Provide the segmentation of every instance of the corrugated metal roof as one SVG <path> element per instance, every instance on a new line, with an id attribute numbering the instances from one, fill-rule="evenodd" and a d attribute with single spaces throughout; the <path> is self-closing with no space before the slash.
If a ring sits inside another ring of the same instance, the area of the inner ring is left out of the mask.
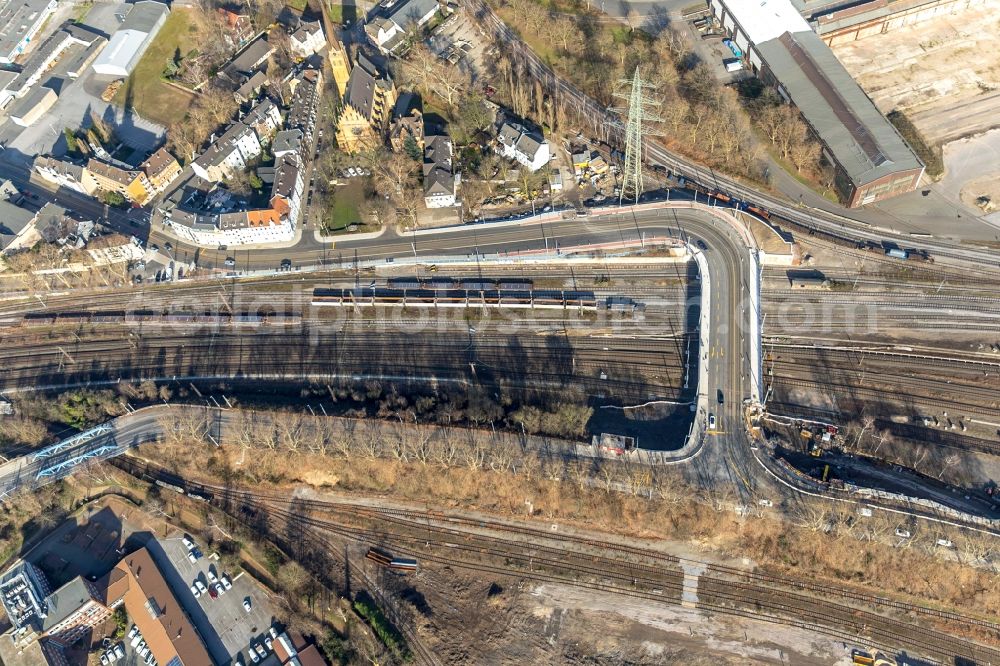
<path id="1" fill-rule="evenodd" d="M 724 6 L 735 18 L 752 43 L 759 44 L 778 37 L 785 32 L 796 32 L 809 29 L 808 24 L 788 0 L 724 0 Z"/>
<path id="2" fill-rule="evenodd" d="M 895 130 L 836 58 L 828 46 L 811 29 L 756 44 L 757 51 L 809 124 L 815 131 L 853 182 L 862 185 L 894 172 L 922 168 L 922 164 Z"/>

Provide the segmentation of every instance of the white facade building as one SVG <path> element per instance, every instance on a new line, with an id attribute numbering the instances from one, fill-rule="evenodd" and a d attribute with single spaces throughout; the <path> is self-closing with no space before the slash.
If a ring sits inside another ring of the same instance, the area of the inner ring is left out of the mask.
<path id="1" fill-rule="evenodd" d="M 550 146 L 539 133 L 532 132 L 519 123 L 505 122 L 501 127 L 497 137 L 497 152 L 506 157 L 514 160 L 531 171 L 536 171 L 549 163 L 551 155 Z"/>
<path id="2" fill-rule="evenodd" d="M 326 40 L 320 21 L 304 21 L 299 26 L 290 36 L 290 47 L 293 56 L 302 58 L 306 58 L 321 51 L 326 45 Z"/>
<path id="3" fill-rule="evenodd" d="M 241 122 L 236 122 L 228 130 L 191 163 L 193 171 L 202 179 L 212 182 L 218 182 L 227 178 L 236 170 L 245 169 L 248 163 L 262 154 L 262 146 L 256 131 L 251 127 Z"/>

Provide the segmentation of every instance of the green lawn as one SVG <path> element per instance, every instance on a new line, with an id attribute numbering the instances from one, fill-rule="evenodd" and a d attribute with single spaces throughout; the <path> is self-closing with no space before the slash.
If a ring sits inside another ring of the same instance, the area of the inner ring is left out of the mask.
<path id="1" fill-rule="evenodd" d="M 322 223 L 326 233 L 334 233 L 343 232 L 351 225 L 360 223 L 359 205 L 364 197 L 364 187 L 361 179 L 352 179 L 347 185 L 335 188 L 332 197 L 332 202 L 326 209 Z"/>
<path id="2" fill-rule="evenodd" d="M 197 47 L 198 27 L 195 23 L 193 13 L 180 7 L 172 11 L 158 34 L 145 53 L 126 83 L 115 96 L 114 102 L 121 106 L 131 106 L 144 118 L 167 126 L 182 119 L 196 96 L 165 83 L 161 78 L 164 69 L 179 47 L 182 53 L 187 53 Z"/>
<path id="3" fill-rule="evenodd" d="M 299 12 L 303 12 L 307 5 L 307 0 L 286 0 L 286 5 L 291 8 Z"/>

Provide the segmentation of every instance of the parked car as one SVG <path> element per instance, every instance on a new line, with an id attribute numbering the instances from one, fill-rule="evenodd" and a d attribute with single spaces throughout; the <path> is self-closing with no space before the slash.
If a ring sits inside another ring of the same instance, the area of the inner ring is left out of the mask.
<path id="1" fill-rule="evenodd" d="M 273 648 L 273 642 L 271 637 L 269 636 L 265 636 L 264 641 L 264 643 L 266 647 L 269 651 L 274 649 Z"/>
<path id="2" fill-rule="evenodd" d="M 251 600 L 248 596 L 247 598 L 245 598 L 243 602 L 243 606 L 246 612 L 250 612 L 252 608 L 252 604 Z"/>
<path id="3" fill-rule="evenodd" d="M 708 419 L 708 428 L 713 431 L 716 427 L 716 418 L 714 414 L 709 414 Z"/>
<path id="4" fill-rule="evenodd" d="M 133 624 L 130 629 L 128 633 L 128 637 L 130 640 L 136 636 L 138 632 L 138 628 L 137 625 Z"/>
<path id="5" fill-rule="evenodd" d="M 206 573 L 208 580 L 210 583 L 214 583 L 218 582 L 218 578 L 210 567 Z"/>
<path id="6" fill-rule="evenodd" d="M 215 582 L 214 587 L 219 596 L 225 594 L 225 589 L 221 583 L 216 583 Z"/>
<path id="7" fill-rule="evenodd" d="M 232 589 L 232 584 L 229 578 L 225 575 L 224 574 L 221 578 L 221 582 L 227 591 Z"/>
<path id="8" fill-rule="evenodd" d="M 232 257 L 227 257 L 224 262 L 227 267 L 234 267 L 236 262 L 234 258 Z"/>
<path id="9" fill-rule="evenodd" d="M 192 563 L 196 563 L 198 558 L 193 550 L 189 551 L 187 556 L 190 562 Z"/>
<path id="10" fill-rule="evenodd" d="M 194 542 L 185 534 L 182 538 L 183 543 L 188 550 L 193 549 L 195 546 Z"/>
<path id="11" fill-rule="evenodd" d="M 110 662 L 110 660 L 108 654 L 110 654 L 106 652 L 101 654 L 99 659 L 102 666 L 107 666 Z"/>
<path id="12" fill-rule="evenodd" d="M 114 652 L 116 660 L 125 658 L 124 643 L 120 642 L 114 646 Z"/>
<path id="13" fill-rule="evenodd" d="M 207 589 L 205 585 L 199 580 L 195 580 L 195 584 L 199 591 L 203 594 L 207 592 Z"/>
<path id="14" fill-rule="evenodd" d="M 218 592 L 215 587 L 215 586 L 210 585 L 208 589 L 209 596 L 213 599 L 216 599 L 218 596 Z"/>
<path id="15" fill-rule="evenodd" d="M 907 539 L 911 537 L 911 533 L 907 530 L 902 529 L 898 527 L 895 531 L 896 536 L 903 539 Z"/>
<path id="16" fill-rule="evenodd" d="M 259 644 L 256 645 L 256 650 L 259 656 L 262 658 L 266 657 L 267 653 L 267 652 L 263 646 Z"/>
<path id="17" fill-rule="evenodd" d="M 255 663 L 259 663 L 260 659 L 253 647 L 254 646 L 250 646 L 248 650 L 251 660 Z"/>

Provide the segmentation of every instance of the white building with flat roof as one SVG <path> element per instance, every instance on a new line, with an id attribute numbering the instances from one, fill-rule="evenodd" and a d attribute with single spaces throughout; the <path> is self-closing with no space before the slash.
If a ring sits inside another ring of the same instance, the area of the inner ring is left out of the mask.
<path id="1" fill-rule="evenodd" d="M 128 76 L 132 71 L 166 20 L 170 10 L 166 4 L 152 0 L 141 0 L 134 4 L 120 27 L 111 37 L 108 44 L 94 63 L 93 68 L 96 73 L 109 76 Z"/>

